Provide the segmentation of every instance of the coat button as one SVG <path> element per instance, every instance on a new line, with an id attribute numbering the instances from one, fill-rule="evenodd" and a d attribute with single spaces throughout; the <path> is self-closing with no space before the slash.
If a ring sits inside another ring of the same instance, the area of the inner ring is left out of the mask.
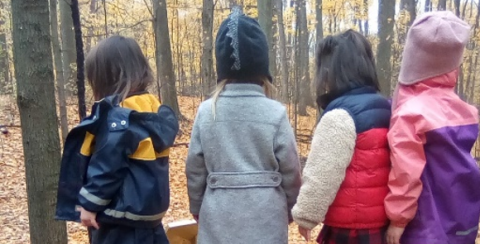
<path id="1" fill-rule="evenodd" d="M 111 124 L 111 127 L 114 128 L 118 125 L 114 122 L 114 123 Z"/>
<path id="2" fill-rule="evenodd" d="M 126 121 L 124 120 L 122 120 L 121 123 L 121 125 L 126 125 Z"/>
<path id="3" fill-rule="evenodd" d="M 273 176 L 272 178 L 273 182 L 277 183 L 279 179 L 279 177 L 277 176 Z"/>
<path id="4" fill-rule="evenodd" d="M 211 184 L 214 185 L 217 183 L 217 179 L 216 178 L 212 178 L 210 181 Z"/>

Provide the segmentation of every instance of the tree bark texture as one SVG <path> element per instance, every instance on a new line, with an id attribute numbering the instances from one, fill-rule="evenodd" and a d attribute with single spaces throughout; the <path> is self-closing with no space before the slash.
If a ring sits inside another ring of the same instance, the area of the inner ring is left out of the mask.
<path id="1" fill-rule="evenodd" d="M 75 37 L 73 23 L 71 8 L 71 0 L 59 0 L 60 14 L 61 29 L 62 49 L 62 55 L 63 69 L 65 82 L 70 90 L 72 88 L 71 85 L 74 79 L 74 75 L 72 71 L 72 66 L 76 63 L 75 41 Z"/>
<path id="2" fill-rule="evenodd" d="M 286 39 L 284 22 L 283 13 L 283 0 L 276 0 L 277 8 L 277 13 L 278 19 L 277 21 L 279 33 L 279 44 L 281 68 L 281 92 L 280 97 L 283 102 L 287 102 L 289 98 L 288 87 L 289 73 L 287 52 Z"/>
<path id="3" fill-rule="evenodd" d="M 454 2 L 455 15 L 458 17 L 460 17 L 460 2 L 461 4 L 460 0 L 453 0 Z"/>
<path id="4" fill-rule="evenodd" d="M 298 110 L 299 115 L 304 116 L 308 115 L 307 112 L 307 106 L 309 103 L 309 99 L 312 100 L 310 90 L 309 68 L 308 35 L 307 23 L 306 8 L 306 0 L 298 0 L 296 8 L 297 8 L 297 21 L 299 32 L 298 38 L 299 52 L 297 56 L 296 64 L 299 66 L 299 85 L 298 89 L 300 89 L 299 105 Z"/>
<path id="5" fill-rule="evenodd" d="M 418 0 L 401 0 L 400 5 L 401 5 L 400 7 L 401 11 L 406 11 L 404 12 L 408 13 L 408 19 L 407 30 L 413 23 L 413 22 L 416 18 L 416 1 Z"/>
<path id="6" fill-rule="evenodd" d="M 395 5 L 395 0 L 379 0 L 379 7 L 378 20 L 379 30 L 378 34 L 379 38 L 379 43 L 377 47 L 377 64 L 378 76 L 382 93 L 387 96 L 390 96 L 392 87 L 391 86 L 392 67 L 391 63 L 391 59 L 392 47 L 394 35 L 393 29 L 394 25 Z"/>
<path id="7" fill-rule="evenodd" d="M 27 188 L 28 200 L 28 209 L 30 233 L 30 240 L 32 244 L 56 243 L 67 243 L 66 222 L 54 221 L 58 176 L 60 165 L 60 144 L 56 111 L 54 81 L 50 32 L 49 0 L 32 0 L 16 1 L 12 0 L 13 50 L 16 81 L 17 79 L 17 102 L 20 113 Z"/>
<path id="8" fill-rule="evenodd" d="M 73 23 L 75 34 L 76 57 L 77 71 L 77 95 L 78 101 L 79 115 L 80 119 L 86 118 L 85 88 L 85 83 L 84 62 L 84 58 L 83 43 L 81 27 L 79 7 L 78 4 L 78 0 L 71 0 L 71 8 Z"/>
<path id="9" fill-rule="evenodd" d="M 85 51 L 88 53 L 90 51 L 92 44 L 93 28 L 95 27 L 89 25 L 86 40 L 86 46 Z M 90 14 L 94 14 L 96 13 L 96 9 L 97 1 L 95 0 L 91 0 L 90 3 Z"/>
<path id="10" fill-rule="evenodd" d="M 323 21 L 322 4 L 322 0 L 316 0 L 315 4 L 316 22 L 316 43 L 318 46 L 319 42 L 323 39 Z"/>
<path id="11" fill-rule="evenodd" d="M 9 68 L 8 51 L 6 41 L 6 31 L 2 31 L 2 27 L 0 24 L 0 94 L 8 94 L 8 90 L 9 76 Z"/>
<path id="12" fill-rule="evenodd" d="M 276 64 L 276 55 L 274 51 L 273 27 L 273 18 L 274 0 L 257 0 L 258 12 L 258 17 L 259 23 L 262 29 L 266 34 L 269 51 L 269 67 L 271 75 L 275 77 L 276 70 L 275 72 Z"/>
<path id="13" fill-rule="evenodd" d="M 8 28 L 6 25 L 6 20 L 7 16 L 0 16 L 0 94 L 8 94 L 12 91 L 8 85 L 10 83 L 9 74 L 10 73 L 9 68 L 9 58 L 7 44 L 7 34 Z M 5 4 L 4 4 L 0 2 L 0 7 L 1 9 L 5 9 Z"/>
<path id="14" fill-rule="evenodd" d="M 212 91 L 216 84 L 213 73 L 214 72 L 213 65 L 213 25 L 214 5 L 213 0 L 203 0 L 202 21 L 202 28 L 203 50 L 201 60 L 201 71 L 203 90 L 203 97 L 208 97 Z"/>
<path id="15" fill-rule="evenodd" d="M 68 117 L 66 105 L 65 86 L 65 81 L 64 81 L 60 42 L 58 32 L 57 2 L 57 0 L 50 0 L 50 13 L 52 46 L 55 71 L 55 78 L 57 87 L 57 91 L 59 103 L 60 122 L 62 141 L 64 143 L 68 133 Z"/>
<path id="16" fill-rule="evenodd" d="M 427 12 L 431 12 L 433 8 L 432 9 L 432 4 L 431 0 L 425 0 L 425 4 L 424 11 Z"/>
<path id="17" fill-rule="evenodd" d="M 448 1 L 444 0 L 439 0 L 437 8 L 439 11 L 446 10 L 446 2 Z"/>
<path id="18" fill-rule="evenodd" d="M 161 83 L 161 95 L 162 103 L 171 107 L 180 118 L 181 116 L 178 104 L 176 89 L 176 80 L 173 68 L 172 56 L 168 23 L 166 0 L 153 0 L 153 5 L 155 18 L 154 23 L 154 27 L 156 46 L 156 55 L 157 77 Z"/>

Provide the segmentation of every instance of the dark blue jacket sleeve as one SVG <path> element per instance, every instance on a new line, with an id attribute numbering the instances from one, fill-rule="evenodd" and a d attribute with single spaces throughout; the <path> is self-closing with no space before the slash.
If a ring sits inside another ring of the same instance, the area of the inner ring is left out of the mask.
<path id="1" fill-rule="evenodd" d="M 112 200 L 122 185 L 123 180 L 128 169 L 128 156 L 132 154 L 135 149 L 135 142 L 129 130 L 121 130 L 119 131 L 111 131 L 103 133 L 96 138 L 95 150 L 89 162 L 86 177 L 86 181 L 79 193 L 79 201 L 81 206 L 85 209 L 92 212 L 102 212 Z"/>

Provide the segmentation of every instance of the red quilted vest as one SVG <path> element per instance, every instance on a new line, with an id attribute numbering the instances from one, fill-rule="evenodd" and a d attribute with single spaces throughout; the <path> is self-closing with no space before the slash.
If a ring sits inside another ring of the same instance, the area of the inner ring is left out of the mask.
<path id="1" fill-rule="evenodd" d="M 334 201 L 327 212 L 324 223 L 332 227 L 354 229 L 364 229 L 379 228 L 385 226 L 388 221 L 385 211 L 384 204 L 384 200 L 389 190 L 387 185 L 390 168 L 389 149 L 387 139 L 388 128 L 374 128 L 358 134 L 353 157 L 349 166 L 346 171 L 346 176 L 338 192 Z"/>

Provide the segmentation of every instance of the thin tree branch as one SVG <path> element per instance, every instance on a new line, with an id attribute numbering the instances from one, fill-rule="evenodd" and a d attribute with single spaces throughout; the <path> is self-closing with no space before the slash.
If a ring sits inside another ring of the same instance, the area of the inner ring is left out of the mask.
<path id="1" fill-rule="evenodd" d="M 154 16 L 153 11 L 152 10 L 149 6 L 146 0 L 143 0 L 144 3 L 152 18 L 153 20 Z"/>
<path id="2" fill-rule="evenodd" d="M 109 37 L 108 36 L 108 28 L 107 13 L 106 2 L 107 1 L 103 0 L 104 17 L 104 22 L 105 34 L 105 38 Z"/>

